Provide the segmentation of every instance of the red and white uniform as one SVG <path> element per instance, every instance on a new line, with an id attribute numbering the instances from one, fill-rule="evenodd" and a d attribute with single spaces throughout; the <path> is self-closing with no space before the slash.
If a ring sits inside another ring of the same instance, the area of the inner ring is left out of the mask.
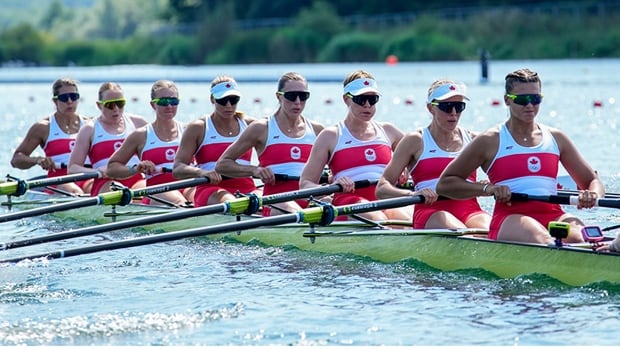
<path id="1" fill-rule="evenodd" d="M 66 166 L 69 161 L 70 155 L 75 145 L 75 141 L 77 134 L 68 134 L 61 129 L 53 113 L 49 118 L 49 130 L 46 143 L 44 144 L 43 149 L 46 157 L 50 157 L 57 165 L 65 164 L 64 168 L 57 167 L 55 171 L 48 171 L 48 177 L 55 177 L 68 175 Z M 83 121 L 80 116 L 79 120 L 81 129 Z"/>
<path id="2" fill-rule="evenodd" d="M 428 188 L 436 191 L 436 185 L 442 172 L 471 141 L 471 135 L 465 130 L 458 127 L 463 143 L 460 150 L 453 152 L 449 152 L 442 149 L 438 146 L 428 128 L 422 129 L 423 148 L 422 153 L 410 172 L 411 177 L 415 185 L 416 191 Z M 475 197 L 467 200 L 440 200 L 432 205 L 420 204 L 415 205 L 413 221 L 414 228 L 424 229 L 431 215 L 439 211 L 445 211 L 449 212 L 462 222 L 465 223 L 473 216 L 484 212 L 480 207 Z M 469 176 L 467 180 L 471 182 L 476 182 L 476 172 L 474 171 Z"/>
<path id="3" fill-rule="evenodd" d="M 258 156 L 259 166 L 270 168 L 274 174 L 283 174 L 298 178 L 301 174 L 303 168 L 309 157 L 312 146 L 316 139 L 316 135 L 312 126 L 309 121 L 304 119 L 306 129 L 303 136 L 296 138 L 292 138 L 284 134 L 280 129 L 274 116 L 268 116 L 268 134 L 264 151 Z M 267 195 L 288 191 L 299 190 L 299 180 L 290 180 L 288 181 L 277 181 L 272 185 L 265 184 L 262 194 Z M 299 205 L 303 208 L 307 207 L 308 202 L 305 200 L 296 200 Z M 266 206 L 263 210 L 263 215 L 268 215 L 269 211 Z"/>
<path id="4" fill-rule="evenodd" d="M 383 129 L 378 123 L 371 121 L 376 133 L 376 137 L 371 140 L 363 141 L 358 139 L 352 135 L 342 120 L 337 125 L 338 133 L 338 139 L 328 164 L 333 175 L 334 181 L 342 177 L 347 177 L 354 181 L 363 180 L 378 180 L 392 157 L 392 149 L 391 142 Z M 333 201 L 333 205 L 342 205 L 356 203 L 361 198 L 371 201 L 376 200 L 375 191 L 376 184 L 366 188 L 356 189 L 354 193 L 335 193 Z"/>
<path id="5" fill-rule="evenodd" d="M 129 134 L 135 130 L 135 126 L 129 118 L 123 115 L 125 127 L 124 131 L 119 134 L 111 134 L 107 133 L 97 118 L 94 122 L 94 128 L 91 148 L 88 155 L 92 163 L 93 168 L 99 168 L 107 165 L 109 159 L 116 150 L 120 147 L 122 143 Z M 91 192 L 91 196 L 96 196 L 99 192 L 104 184 L 111 180 L 108 178 L 98 178 L 94 180 Z M 144 174 L 138 173 L 131 177 L 123 180 L 115 180 L 125 186 L 131 187 L 138 181 L 144 179 Z M 130 167 L 138 163 L 139 161 L 138 157 L 134 155 L 126 165 Z"/>
<path id="6" fill-rule="evenodd" d="M 162 169 L 161 172 L 151 175 L 146 175 L 147 186 L 149 186 L 176 181 L 171 172 L 183 132 L 183 126 L 177 120 L 176 125 L 178 131 L 175 139 L 168 141 L 162 141 L 157 135 L 151 123 L 146 126 L 146 141 L 140 156 L 140 160 L 151 160 L 157 167 Z M 163 169 L 168 169 L 169 171 L 164 172 Z"/>
<path id="7" fill-rule="evenodd" d="M 202 142 L 195 155 L 196 162 L 198 167 L 204 170 L 210 171 L 215 169 L 216 162 L 229 145 L 233 143 L 239 136 L 225 136 L 218 133 L 210 117 L 205 117 L 205 130 Z M 210 196 L 219 189 L 223 189 L 231 193 L 239 192 L 245 194 L 255 191 L 256 187 L 254 181 L 251 177 L 245 177 L 243 178 L 233 178 L 223 179 L 218 185 L 206 184 L 197 186 L 196 192 L 194 198 L 194 205 L 197 207 L 206 205 Z M 251 162 L 252 150 L 250 149 L 235 161 L 240 164 L 249 165 Z M 242 118 L 237 118 L 240 129 L 239 135 L 247 128 L 247 124 Z"/>
<path id="8" fill-rule="evenodd" d="M 499 145 L 497 153 L 487 172 L 490 181 L 495 185 L 508 185 L 511 192 L 535 195 L 553 195 L 557 193 L 557 178 L 560 154 L 558 146 L 549 129 L 543 125 L 538 125 L 542 133 L 542 140 L 540 144 L 532 147 L 525 147 L 518 144 L 513 138 L 505 124 L 501 124 L 499 134 Z M 512 214 L 523 214 L 534 218 L 546 227 L 549 221 L 556 219 L 564 213 L 560 205 L 534 201 L 524 202 L 513 202 L 509 206 L 503 203 L 496 202 L 490 227 L 489 237 L 495 239 L 502 223 L 506 217 Z"/>

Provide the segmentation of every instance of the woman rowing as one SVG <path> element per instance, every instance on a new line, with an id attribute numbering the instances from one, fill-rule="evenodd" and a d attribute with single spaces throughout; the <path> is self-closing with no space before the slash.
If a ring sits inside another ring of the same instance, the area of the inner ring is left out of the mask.
<path id="1" fill-rule="evenodd" d="M 123 91 L 119 84 L 112 82 L 106 82 L 101 85 L 98 94 L 99 99 L 96 104 L 101 113 L 97 118 L 86 123 L 80 130 L 76 139 L 76 143 L 69 160 L 68 173 L 99 172 L 100 177 L 95 179 L 91 192 L 91 196 L 95 196 L 102 192 L 110 191 L 114 180 L 106 175 L 108 161 L 116 149 L 118 149 L 127 136 L 137 128 L 146 125 L 147 121 L 142 116 L 124 113 L 126 101 Z M 144 187 L 145 182 L 143 173 L 137 173 L 126 179 L 118 181 L 124 186 L 132 189 Z M 85 167 L 85 161 L 88 157 L 92 162 L 92 168 Z M 128 164 L 132 166 L 138 162 L 138 157 L 133 157 Z"/>
<path id="2" fill-rule="evenodd" d="M 335 194 L 332 203 L 336 205 L 354 204 L 376 200 L 375 191 L 376 184 L 365 188 L 356 189 L 354 181 L 363 180 L 378 180 L 392 157 L 392 151 L 404 135 L 391 123 L 373 121 L 376 111 L 376 105 L 379 101 L 379 92 L 376 81 L 371 74 L 362 70 L 351 73 L 344 78 L 342 99 L 348 110 L 345 119 L 332 126 L 325 128 L 319 135 L 301 175 L 300 182 L 300 189 L 318 186 L 325 166 L 328 166 L 333 176 L 333 182 L 342 185 L 342 192 Z M 362 214 L 365 218 L 376 220 L 394 219 L 407 220 L 412 217 L 412 207 L 404 207 L 371 212 Z"/>
<path id="3" fill-rule="evenodd" d="M 542 101 L 541 82 L 537 73 L 527 69 L 521 69 L 506 75 L 504 101 L 509 109 L 508 121 L 478 135 L 444 171 L 437 185 L 437 194 L 456 199 L 465 199 L 477 196 L 494 196 L 496 200 L 489 232 L 490 239 L 551 244 L 555 241 L 547 229 L 549 221 L 562 221 L 570 224 L 570 232 L 564 242 L 582 242 L 581 229 L 584 225 L 580 219 L 563 211 L 560 205 L 543 202 L 523 202 L 511 201 L 511 192 L 541 195 L 551 195 L 557 193 L 557 175 L 560 162 L 579 187 L 578 208 L 592 208 L 598 198 L 604 197 L 605 189 L 594 170 L 584 159 L 568 136 L 561 131 L 535 122 Z M 489 176 L 490 183 L 482 184 L 466 180 L 480 166 Z"/>
<path id="4" fill-rule="evenodd" d="M 52 88 L 52 102 L 55 106 L 56 110 L 53 114 L 46 117 L 32 125 L 28 131 L 26 136 L 15 150 L 11 160 L 11 166 L 20 169 L 27 169 L 38 166 L 47 171 L 47 177 L 56 177 L 66 175 L 70 155 L 75 143 L 78 132 L 88 119 L 77 112 L 80 97 L 77 81 L 69 78 L 61 78 L 54 82 Z M 54 187 L 60 190 L 74 195 L 88 194 L 94 180 L 90 179 L 83 181 L 61 184 Z M 31 156 L 38 145 L 44 152 L 46 156 Z"/>
<path id="5" fill-rule="evenodd" d="M 482 210 L 476 198 L 461 200 L 437 200 L 436 184 L 443 170 L 471 141 L 477 134 L 459 127 L 458 123 L 469 99 L 465 93 L 465 86 L 450 80 L 437 80 L 429 88 L 427 98 L 427 109 L 432 117 L 430 124 L 425 128 L 406 134 L 398 144 L 391 160 L 380 179 L 376 189 L 376 197 L 381 198 L 423 194 L 425 198 L 424 203 L 415 205 L 413 219 L 414 228 L 475 228 L 488 229 L 491 217 L 488 213 Z M 414 184 L 416 192 L 396 187 L 404 170 L 409 173 Z M 476 182 L 476 172 L 474 169 L 468 177 L 469 181 Z"/>
<path id="6" fill-rule="evenodd" d="M 263 191 L 265 195 L 295 190 L 299 189 L 299 176 L 319 132 L 323 129 L 323 125 L 310 120 L 303 116 L 305 105 L 310 96 L 306 79 L 298 73 L 290 72 L 281 76 L 275 96 L 279 103 L 279 107 L 273 115 L 253 122 L 233 144 L 229 146 L 216 163 L 216 170 L 223 175 L 233 177 L 242 177 L 251 176 L 260 178 L 264 185 Z M 308 204 L 306 199 L 272 205 L 278 208 L 264 207 L 262 213 L 266 216 L 292 212 L 305 208 Z M 259 162 L 258 166 L 237 160 L 253 148 L 256 150 Z M 291 178 L 276 179 L 276 174 L 286 175 Z"/>
<path id="7" fill-rule="evenodd" d="M 151 186 L 176 181 L 172 174 L 172 168 L 179 144 L 183 133 L 184 125 L 175 119 L 180 101 L 177 85 L 173 82 L 168 80 L 158 80 L 152 86 L 150 93 L 150 105 L 155 113 L 155 120 L 151 123 L 132 132 L 110 158 L 107 167 L 107 175 L 112 178 L 119 179 L 129 178 L 137 173 L 143 173 L 146 177 L 146 185 Z M 186 205 L 193 202 L 194 187 L 181 190 L 173 190 L 152 195 L 161 202 L 179 206 Z M 140 160 L 136 163 L 130 164 L 130 160 L 135 156 Z M 151 200 L 143 200 L 151 204 Z"/>
<path id="8" fill-rule="evenodd" d="M 236 109 L 241 97 L 236 81 L 230 76 L 219 76 L 212 80 L 210 90 L 210 100 L 213 106 L 213 112 L 209 115 L 192 122 L 188 126 L 187 130 L 184 134 L 174 164 L 173 175 L 180 179 L 185 178 L 208 177 L 210 183 L 197 186 L 194 201 L 195 207 L 215 204 L 234 199 L 236 193 L 248 194 L 260 192 L 256 187 L 254 181 L 250 176 L 224 179 L 215 171 L 215 163 L 228 146 L 238 139 L 240 135 L 255 119 Z M 252 156 L 251 149 L 241 156 L 239 162 L 249 164 Z M 192 165 L 195 158 L 196 166 Z"/>

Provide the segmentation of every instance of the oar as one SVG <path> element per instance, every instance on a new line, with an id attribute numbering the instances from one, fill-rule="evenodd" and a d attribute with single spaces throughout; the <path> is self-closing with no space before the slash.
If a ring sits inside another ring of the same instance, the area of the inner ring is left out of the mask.
<path id="1" fill-rule="evenodd" d="M 88 172 L 56 177 L 47 177 L 42 179 L 28 180 L 20 180 L 0 183 L 0 195 L 6 195 L 21 196 L 29 189 L 57 185 L 72 182 L 95 178 L 99 176 L 99 172 Z"/>
<path id="2" fill-rule="evenodd" d="M 557 192 L 558 195 L 564 196 L 579 195 L 579 191 L 575 190 L 565 190 L 559 189 Z M 613 198 L 620 199 L 620 194 L 616 193 L 606 193 L 605 196 L 605 198 Z"/>
<path id="3" fill-rule="evenodd" d="M 578 205 L 578 196 L 549 195 L 534 195 L 519 193 L 511 193 L 511 200 L 518 201 L 527 201 L 532 200 L 558 204 L 569 205 Z M 612 208 L 620 208 L 620 199 L 609 198 L 600 198 L 596 200 L 594 206 Z"/>
<path id="4" fill-rule="evenodd" d="M 240 214 L 252 213 L 256 212 L 260 204 L 265 205 L 273 204 L 316 196 L 328 195 L 343 190 L 339 183 L 330 185 L 285 192 L 264 196 L 255 203 L 257 196 L 248 196 L 221 203 L 196 208 L 176 210 L 172 212 L 159 214 L 150 216 L 99 225 L 92 227 L 88 227 L 17 241 L 8 242 L 0 245 L 0 250 L 4 250 L 72 238 L 93 235 L 106 232 L 134 227 L 183 219 L 193 217 L 219 213 L 227 213 L 235 215 Z M 363 180 L 355 182 L 355 188 L 361 188 L 376 184 L 376 181 Z"/>
<path id="5" fill-rule="evenodd" d="M 423 202 L 425 197 L 419 196 L 409 196 L 380 200 L 364 203 L 334 207 L 328 204 L 301 210 L 294 213 L 223 224 L 141 237 L 114 242 L 84 247 L 3 260 L 0 263 L 13 263 L 28 259 L 44 258 L 55 259 L 80 255 L 103 251 L 119 249 L 165 242 L 187 238 L 219 234 L 236 231 L 240 231 L 262 227 L 293 223 L 302 223 L 328 225 L 338 216 L 354 214 L 400 207 Z"/>
<path id="6" fill-rule="evenodd" d="M 128 205 L 134 198 L 151 195 L 208 183 L 210 179 L 203 177 L 177 181 L 148 187 L 137 189 L 129 189 L 127 188 L 104 193 L 91 197 L 78 199 L 68 202 L 4 214 L 0 215 L 0 222 L 4 222 L 26 218 L 66 210 L 101 205 Z"/>

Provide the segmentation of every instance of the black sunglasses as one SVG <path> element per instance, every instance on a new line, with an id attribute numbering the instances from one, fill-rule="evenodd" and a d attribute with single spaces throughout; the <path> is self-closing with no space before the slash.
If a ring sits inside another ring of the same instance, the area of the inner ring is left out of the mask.
<path id="1" fill-rule="evenodd" d="M 310 95 L 310 91 L 288 91 L 286 92 L 278 91 L 277 94 L 281 95 L 288 100 L 292 102 L 295 102 L 298 97 L 300 101 L 303 102 L 309 99 Z"/>
<path id="2" fill-rule="evenodd" d="M 58 100 L 62 102 L 66 103 L 70 100 L 72 101 L 76 101 L 80 99 L 80 94 L 78 93 L 65 93 L 63 94 L 62 94 L 54 96 L 54 99 Z"/>
<path id="3" fill-rule="evenodd" d="M 175 97 L 162 97 L 158 98 L 154 98 L 151 102 L 152 102 L 159 106 L 167 106 L 171 105 L 173 106 L 177 106 L 180 102 L 179 98 Z"/>
<path id="4" fill-rule="evenodd" d="M 352 99 L 353 102 L 361 106 L 364 106 L 367 102 L 372 106 L 378 103 L 380 96 L 378 95 L 360 95 L 354 96 L 349 94 L 348 96 Z"/>
<path id="5" fill-rule="evenodd" d="M 451 113 L 453 108 L 457 113 L 461 113 L 466 107 L 466 103 L 464 102 L 432 102 L 431 105 L 437 106 L 440 110 L 446 113 Z"/>
<path id="6" fill-rule="evenodd" d="M 537 105 L 541 103 L 543 98 L 543 94 L 526 94 L 520 95 L 506 94 L 507 97 L 513 100 L 516 104 L 524 106 L 528 105 L 530 103 L 533 105 Z"/>
<path id="7" fill-rule="evenodd" d="M 232 95 L 233 96 L 229 96 L 218 99 L 215 99 L 215 101 L 219 104 L 223 106 L 225 106 L 229 103 L 232 105 L 236 105 L 240 100 L 240 96 Z"/>

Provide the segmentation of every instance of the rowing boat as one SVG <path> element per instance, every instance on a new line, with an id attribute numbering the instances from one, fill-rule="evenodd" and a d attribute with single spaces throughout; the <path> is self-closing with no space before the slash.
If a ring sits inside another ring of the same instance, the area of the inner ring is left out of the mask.
<path id="1" fill-rule="evenodd" d="M 481 269 L 492 273 L 501 278 L 512 278 L 525 275 L 539 274 L 548 276 L 569 285 L 580 286 L 598 282 L 620 283 L 620 253 L 596 253 L 589 244 L 553 245 L 494 241 L 486 238 L 486 231 L 471 229 L 410 229 L 410 223 L 401 221 L 369 222 L 365 221 L 331 222 L 323 226 L 314 218 L 307 220 L 305 216 L 316 216 L 316 211 L 305 211 L 282 215 L 282 220 L 273 217 L 265 218 L 256 215 L 216 214 L 169 221 L 165 224 L 154 224 L 147 220 L 158 215 L 147 218 L 131 218 L 124 222 L 134 222 L 147 234 L 142 237 L 111 243 L 111 247 L 97 246 L 75 252 L 70 250 L 45 255 L 55 258 L 166 241 L 188 237 L 203 237 L 207 239 L 223 239 L 246 243 L 257 242 L 271 246 L 285 246 L 309 251 L 332 254 L 349 254 L 369 258 L 380 262 L 391 263 L 409 260 L 417 260 L 440 270 L 451 271 Z M 384 208 L 383 203 L 390 199 L 377 201 L 367 205 L 359 204 L 336 208 L 338 215 L 351 214 Z M 173 216 L 179 212 L 197 209 L 175 209 L 158 216 Z M 399 198 L 398 205 L 416 203 L 407 199 L 418 197 Z M 84 227 L 85 231 L 100 228 L 104 227 Z"/>

